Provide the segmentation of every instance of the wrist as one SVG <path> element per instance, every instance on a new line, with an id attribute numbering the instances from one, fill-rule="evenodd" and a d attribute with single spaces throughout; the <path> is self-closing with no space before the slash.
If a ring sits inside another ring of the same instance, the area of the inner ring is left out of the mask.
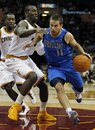
<path id="1" fill-rule="evenodd" d="M 83 54 L 86 55 L 91 61 L 92 64 L 92 56 L 91 58 L 90 54 L 86 53 Z"/>

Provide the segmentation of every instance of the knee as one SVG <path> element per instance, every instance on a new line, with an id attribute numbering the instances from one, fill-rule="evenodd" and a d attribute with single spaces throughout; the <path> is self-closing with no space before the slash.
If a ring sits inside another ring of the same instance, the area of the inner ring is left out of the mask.
<path id="1" fill-rule="evenodd" d="M 40 94 L 39 92 L 41 102 L 47 102 L 48 98 L 48 87 L 46 83 L 44 82 L 46 81 L 42 81 L 37 85 L 40 91 Z"/>
<path id="2" fill-rule="evenodd" d="M 50 84 L 53 88 L 54 87 L 58 85 L 59 84 L 63 86 L 65 84 L 65 80 L 60 78 L 56 78 L 54 79 L 50 82 Z"/>
<path id="3" fill-rule="evenodd" d="M 44 79 L 37 85 L 39 89 L 43 89 L 41 88 L 46 89 L 48 88 L 46 82 L 45 83 Z"/>
<path id="4" fill-rule="evenodd" d="M 31 79 L 29 80 L 36 82 L 37 80 L 37 74 L 35 72 L 31 72 L 27 77 L 27 79 Z"/>
<path id="5" fill-rule="evenodd" d="M 7 90 L 13 89 L 11 88 L 14 86 L 15 82 L 13 81 L 9 83 L 5 85 L 4 84 L 4 89 Z"/>
<path id="6" fill-rule="evenodd" d="M 56 91 L 61 93 L 62 92 L 63 94 L 64 90 L 64 87 L 63 87 L 65 83 L 65 80 L 60 78 L 56 78 L 54 79 L 50 82 L 51 87 L 52 86 L 55 87 Z"/>
<path id="7" fill-rule="evenodd" d="M 64 93 L 64 87 L 61 83 L 57 83 L 55 87 L 57 93 Z"/>
<path id="8" fill-rule="evenodd" d="M 83 92 L 83 87 L 79 87 L 81 88 L 75 88 L 75 91 L 80 93 Z"/>

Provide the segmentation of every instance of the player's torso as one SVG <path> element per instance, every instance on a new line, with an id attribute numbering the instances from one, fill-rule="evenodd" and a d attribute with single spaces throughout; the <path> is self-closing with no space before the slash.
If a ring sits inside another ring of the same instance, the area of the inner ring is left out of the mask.
<path id="1" fill-rule="evenodd" d="M 44 44 L 46 56 L 48 64 L 55 65 L 55 66 L 59 65 L 58 66 L 64 63 L 70 58 L 71 58 L 72 50 L 72 48 L 64 41 L 64 37 L 67 31 L 63 29 L 60 34 L 56 37 L 52 37 L 50 34 L 50 32 L 44 36 Z"/>
<path id="2" fill-rule="evenodd" d="M 34 52 L 34 47 L 30 48 L 28 48 L 24 49 L 25 45 L 30 44 L 34 38 L 35 34 L 33 34 L 29 36 L 24 38 L 20 38 L 20 37 L 16 35 L 14 36 L 12 41 L 11 44 L 10 48 L 9 49 L 8 54 L 19 56 L 24 56 L 29 55 Z M 28 26 L 28 29 L 33 29 L 33 25 L 32 27 L 26 20 L 23 21 L 27 22 Z"/>
<path id="3" fill-rule="evenodd" d="M 7 53 L 11 42 L 14 35 L 14 33 L 12 32 L 10 33 L 5 31 L 4 27 L 2 27 L 1 30 L 1 43 L 0 41 L 1 47 L 1 58 L 3 58 L 4 59 Z"/>

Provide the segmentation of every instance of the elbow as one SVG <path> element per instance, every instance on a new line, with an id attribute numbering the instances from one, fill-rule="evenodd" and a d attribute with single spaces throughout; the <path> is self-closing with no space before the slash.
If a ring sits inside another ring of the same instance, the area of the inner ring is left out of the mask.
<path id="1" fill-rule="evenodd" d="M 17 34 L 20 38 L 24 38 L 25 36 L 23 31 L 19 30 L 18 29 Z"/>
<path id="2" fill-rule="evenodd" d="M 21 34 L 20 32 L 19 36 L 20 38 L 24 38 L 25 37 L 22 32 Z"/>

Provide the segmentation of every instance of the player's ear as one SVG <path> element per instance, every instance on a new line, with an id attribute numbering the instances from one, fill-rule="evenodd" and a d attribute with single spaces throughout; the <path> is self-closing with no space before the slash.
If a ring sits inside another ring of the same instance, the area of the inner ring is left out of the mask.
<path id="1" fill-rule="evenodd" d="M 61 24 L 61 27 L 63 27 L 63 24 Z"/>
<path id="2" fill-rule="evenodd" d="M 27 17 L 27 13 L 25 11 L 25 17 Z"/>

